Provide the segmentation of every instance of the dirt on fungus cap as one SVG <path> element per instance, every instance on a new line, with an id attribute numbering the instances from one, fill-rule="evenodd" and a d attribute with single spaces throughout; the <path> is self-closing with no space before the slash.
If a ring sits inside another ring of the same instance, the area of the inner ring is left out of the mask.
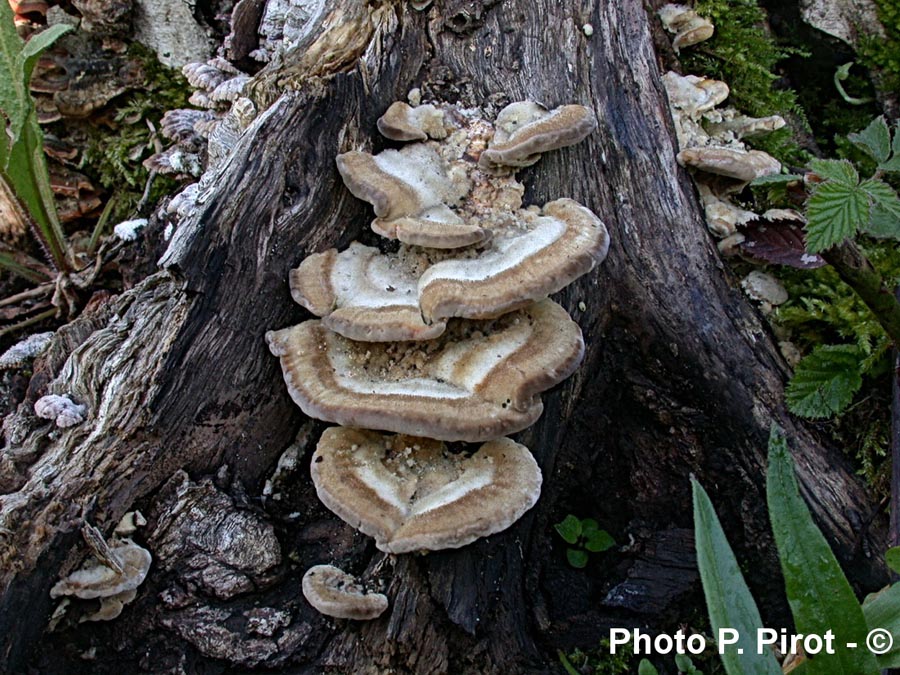
<path id="1" fill-rule="evenodd" d="M 370 343 L 351 341 L 330 331 L 319 321 L 310 321 L 265 335 L 271 352 L 279 357 L 290 395 L 308 416 L 348 426 L 384 430 L 445 440 L 485 441 L 518 431 L 534 423 L 543 410 L 540 393 L 567 378 L 582 361 L 584 346 L 580 329 L 561 306 L 547 299 L 487 322 L 457 321 L 440 337 L 428 342 Z"/>
<path id="2" fill-rule="evenodd" d="M 560 290 L 599 264 L 607 255 L 609 239 L 605 226 L 591 211 L 567 198 L 547 203 L 541 212 L 520 209 L 517 223 L 497 233 L 475 253 L 468 251 L 446 255 L 433 262 L 426 256 L 406 249 L 389 255 L 355 242 L 340 254 L 334 249 L 307 257 L 291 274 L 291 288 L 294 299 L 319 317 L 327 328 L 353 340 L 374 341 L 427 340 L 442 334 L 448 318 L 492 318 Z"/>
<path id="3" fill-rule="evenodd" d="M 370 431 L 337 427 L 325 430 L 313 456 L 311 473 L 320 500 L 339 517 L 356 529 L 374 538 L 379 549 L 391 553 L 458 548 L 478 539 L 507 529 L 538 500 L 542 480 L 540 469 L 527 448 L 507 438 L 489 441 L 470 456 L 451 453 L 441 441 L 407 436 L 392 436 Z"/>

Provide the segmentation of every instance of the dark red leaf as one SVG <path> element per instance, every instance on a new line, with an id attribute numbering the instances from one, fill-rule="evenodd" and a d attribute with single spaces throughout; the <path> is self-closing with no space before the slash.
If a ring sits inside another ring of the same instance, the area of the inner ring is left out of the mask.
<path id="1" fill-rule="evenodd" d="M 824 266 L 826 263 L 821 256 L 806 252 L 804 232 L 799 222 L 785 219 L 771 220 L 760 218 L 749 222 L 739 230 L 746 238 L 739 246 L 741 253 L 748 257 L 759 261 L 779 264 L 801 269 L 812 269 Z"/>

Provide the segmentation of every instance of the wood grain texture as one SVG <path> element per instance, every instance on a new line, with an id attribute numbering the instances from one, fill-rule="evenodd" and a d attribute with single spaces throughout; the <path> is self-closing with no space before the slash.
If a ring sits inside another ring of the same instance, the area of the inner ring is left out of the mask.
<path id="1" fill-rule="evenodd" d="M 264 69 L 251 88 L 259 104 L 273 103 L 240 140 L 215 186 L 164 257 L 165 270 L 114 302 L 104 324 L 82 339 L 49 387 L 76 392 L 89 402 L 89 422 L 63 435 L 29 417 L 26 402 L 18 415 L 23 431 L 5 452 L 19 452 L 21 479 L 0 501 L 4 534 L 0 575 L 0 670 L 21 672 L 27 664 L 49 673 L 79 666 L 79 649 L 98 649 L 92 672 L 229 672 L 259 666 L 291 664 L 291 672 L 317 672 L 329 665 L 343 672 L 458 673 L 556 673 L 556 649 L 594 646 L 608 626 L 686 620 L 685 607 L 698 600 L 695 576 L 685 565 L 683 529 L 691 526 L 689 473 L 703 481 L 752 576 L 751 585 L 776 626 L 785 620 L 763 500 L 765 443 L 772 420 L 784 426 L 795 450 L 804 497 L 855 580 L 868 589 L 883 580 L 883 569 L 870 554 L 884 549 L 882 528 L 867 526 L 874 508 L 839 452 L 787 417 L 781 401 L 786 369 L 767 330 L 721 261 L 706 230 L 689 178 L 676 164 L 674 138 L 651 37 L 651 21 L 639 1 L 507 0 L 446 0 L 418 13 L 407 2 L 338 1 L 326 20 L 353 28 L 346 51 L 311 62 L 305 42 L 278 67 Z M 596 111 L 600 128 L 583 143 L 548 155 L 521 174 L 529 204 L 570 196 L 595 211 L 609 227 L 612 243 L 606 263 L 556 296 L 583 328 L 588 352 L 578 373 L 544 397 L 545 415 L 516 439 L 531 448 L 546 477 L 541 501 L 510 530 L 460 550 L 386 559 L 317 503 L 305 466 L 322 425 L 308 423 L 291 402 L 262 334 L 308 317 L 289 297 L 287 274 L 305 255 L 357 239 L 372 244 L 370 209 L 345 191 L 333 163 L 338 152 L 387 147 L 374 128 L 377 117 L 415 85 L 426 95 L 471 105 L 531 98 L 548 106 L 581 102 Z M 254 591 L 226 603 L 179 581 L 178 571 L 152 571 L 135 604 L 110 626 L 85 625 L 41 637 L 49 613 L 49 586 L 85 553 L 76 534 L 84 517 L 109 533 L 122 513 L 136 505 L 152 512 L 158 489 L 180 468 L 195 476 L 215 474 L 238 508 L 259 512 L 261 484 L 298 433 L 299 467 L 281 502 L 263 503 L 283 548 L 281 574 L 259 581 Z M 361 625 L 328 622 L 300 600 L 299 578 L 309 565 L 334 561 L 348 571 L 384 578 L 392 607 L 378 620 Z M 628 549 L 598 556 L 584 572 L 570 569 L 551 526 L 567 513 L 598 518 Z M 249 630 L 249 613 L 262 607 L 286 612 L 290 621 L 264 650 Z M 666 567 L 685 584 L 666 581 L 649 603 L 623 602 L 610 591 L 629 581 L 650 586 Z M 163 602 L 160 594 L 188 598 L 187 606 Z"/>

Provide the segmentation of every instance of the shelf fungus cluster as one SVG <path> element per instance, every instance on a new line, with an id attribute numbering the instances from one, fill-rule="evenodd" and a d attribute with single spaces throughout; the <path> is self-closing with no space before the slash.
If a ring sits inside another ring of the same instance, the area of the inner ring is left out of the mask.
<path id="1" fill-rule="evenodd" d="M 563 308 L 547 297 L 595 268 L 606 256 L 609 238 L 604 224 L 588 209 L 565 197 L 542 206 L 522 206 L 524 189 L 514 172 L 537 162 L 542 153 L 580 142 L 597 126 L 592 112 L 583 106 L 567 105 L 551 110 L 527 100 L 506 106 L 491 123 L 478 111 L 447 105 L 394 103 L 378 122 L 379 132 L 402 146 L 375 154 L 355 150 L 337 156 L 337 168 L 351 193 L 374 206 L 373 231 L 388 240 L 379 248 L 354 243 L 341 252 L 333 249 L 308 256 L 290 276 L 292 298 L 319 318 L 266 334 L 271 352 L 279 357 L 290 395 L 307 415 L 340 425 L 324 431 L 313 456 L 311 472 L 320 501 L 348 524 L 374 538 L 378 549 L 394 554 L 456 548 L 506 529 L 534 505 L 540 494 L 541 471 L 527 448 L 505 437 L 534 423 L 542 413 L 541 393 L 568 377 L 580 364 L 584 348 L 580 329 Z M 384 595 L 362 593 L 357 581 L 332 567 L 316 567 L 304 579 L 304 594 L 317 609 L 332 616 L 371 618 L 385 610 Z M 352 609 L 334 607 L 349 599 Z M 461 441 L 479 446 L 448 446 Z"/>
<path id="2" fill-rule="evenodd" d="M 697 76 L 667 72 L 663 78 L 675 127 L 679 150 L 676 160 L 683 166 L 691 169 L 710 231 L 724 241 L 719 246 L 725 251 L 740 243 L 742 237 L 737 228 L 759 217 L 733 203 L 733 197 L 755 179 L 781 172 L 781 163 L 767 153 L 749 148 L 743 140 L 778 130 L 785 125 L 785 120 L 777 115 L 761 118 L 747 117 L 732 107 L 718 108 L 729 96 L 729 86 L 724 82 Z M 687 6 L 669 3 L 659 10 L 659 17 L 666 29 L 675 34 L 673 45 L 676 50 L 712 38 L 714 26 Z"/>

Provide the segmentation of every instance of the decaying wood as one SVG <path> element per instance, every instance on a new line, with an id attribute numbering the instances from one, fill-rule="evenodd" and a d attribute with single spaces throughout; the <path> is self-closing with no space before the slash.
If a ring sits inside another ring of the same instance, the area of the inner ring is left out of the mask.
<path id="1" fill-rule="evenodd" d="M 214 658 L 240 669 L 290 664 L 298 672 L 317 672 L 330 665 L 342 672 L 479 673 L 550 672 L 558 649 L 594 646 L 608 626 L 682 622 L 698 587 L 690 561 L 690 472 L 708 487 L 773 625 L 785 621 L 762 494 L 765 445 L 770 422 L 780 423 L 792 440 L 804 492 L 819 523 L 859 584 L 868 588 L 881 582 L 882 528 L 867 528 L 874 508 L 839 453 L 787 416 L 781 401 L 786 368 L 767 330 L 719 258 L 703 222 L 688 176 L 676 165 L 673 134 L 651 40 L 651 20 L 638 0 L 579 2 L 572 0 L 445 0 L 420 13 L 405 2 L 340 0 L 282 64 L 270 64 L 250 86 L 262 113 L 240 140 L 195 214 L 182 223 L 158 273 L 63 332 L 39 365 L 26 401 L 7 423 L 5 495 L 0 500 L 3 543 L 0 571 L 0 671 L 74 672 L 89 657 L 91 672 L 205 672 Z M 359 147 L 383 148 L 374 120 L 416 85 L 429 96 L 475 105 L 530 98 L 552 106 L 573 102 L 593 107 L 600 129 L 578 146 L 549 154 L 522 175 L 528 204 L 571 196 L 602 216 L 612 236 L 611 254 L 601 268 L 557 296 L 584 330 L 588 355 L 576 375 L 545 397 L 545 412 L 538 424 L 518 436 L 534 453 L 546 476 L 540 503 L 507 532 L 456 551 L 386 558 L 317 503 L 305 464 L 323 425 L 308 422 L 291 403 L 262 334 L 305 318 L 288 294 L 287 273 L 308 253 L 375 237 L 366 230 L 372 213 L 344 189 L 333 163 L 335 154 Z M 87 520 L 109 535 L 123 513 L 138 505 L 148 517 L 146 529 L 135 534 L 158 558 L 136 601 L 110 625 L 60 623 L 55 633 L 43 634 L 52 610 L 48 589 L 87 554 L 78 531 Z M 362 625 L 319 617 L 302 599 L 299 579 L 307 566 L 331 562 L 383 582 L 392 605 L 380 619 Z M 625 548 L 596 557 L 584 572 L 571 569 L 551 526 L 569 512 L 597 518 Z M 90 409 L 87 422 L 64 432 L 33 416 L 30 405 L 45 392 L 68 393 Z M 261 502 L 264 481 L 288 446 L 298 465 L 286 461 L 276 492 Z M 202 528 L 170 511 L 227 514 L 221 527 Z M 253 556 L 247 547 L 272 527 L 281 550 Z"/>

